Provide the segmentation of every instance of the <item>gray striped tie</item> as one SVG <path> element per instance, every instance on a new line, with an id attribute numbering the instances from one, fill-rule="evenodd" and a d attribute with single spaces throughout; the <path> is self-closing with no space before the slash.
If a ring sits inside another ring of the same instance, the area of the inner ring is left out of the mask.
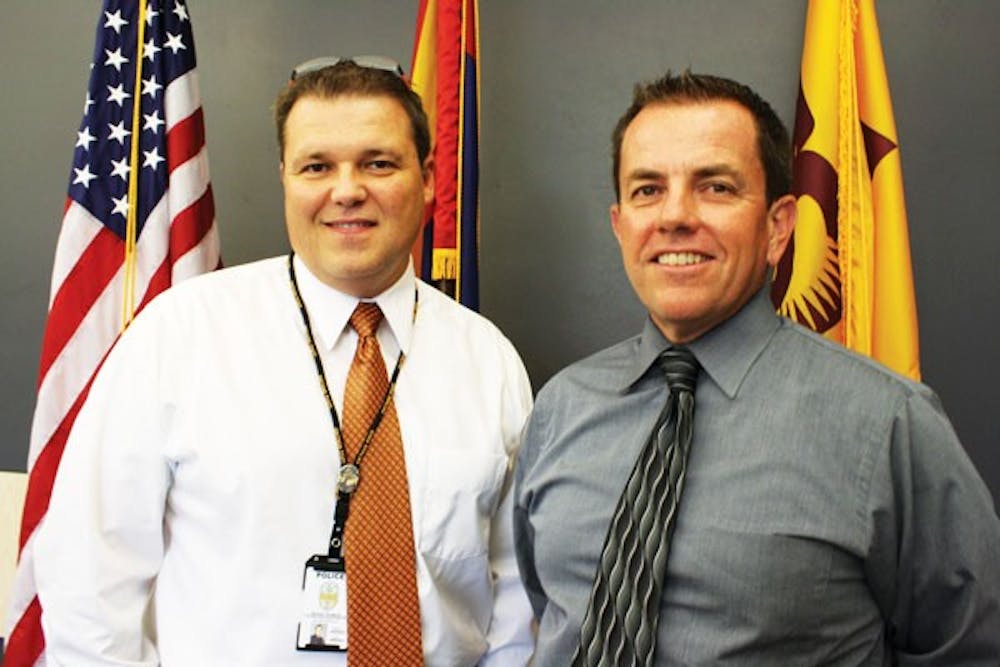
<path id="1" fill-rule="evenodd" d="M 674 521 L 683 484 L 686 461 L 691 444 L 695 386 L 699 369 L 698 362 L 686 348 L 671 348 L 661 354 L 658 360 L 666 377 L 670 395 L 620 497 L 607 534 L 588 609 L 581 630 L 581 640 L 572 663 L 575 667 L 619 667 L 629 665 L 653 665 L 662 590 Z"/>

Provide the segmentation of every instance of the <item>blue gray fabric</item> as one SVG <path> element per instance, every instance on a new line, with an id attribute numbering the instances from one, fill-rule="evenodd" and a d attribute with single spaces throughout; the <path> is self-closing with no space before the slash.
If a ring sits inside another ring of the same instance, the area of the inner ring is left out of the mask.
<path id="1" fill-rule="evenodd" d="M 694 435 L 661 603 L 655 664 L 824 665 L 997 665 L 1000 648 L 1000 526 L 990 494 L 966 456 L 935 395 L 925 386 L 905 379 L 774 314 L 765 288 L 731 319 L 689 345 L 703 369 L 697 388 Z M 650 366 L 669 343 L 648 320 L 641 334 L 564 369 L 541 390 L 525 434 L 515 473 L 515 538 L 519 565 L 539 624 L 535 666 L 568 665 L 576 646 L 611 514 L 663 400 L 665 379 Z"/>

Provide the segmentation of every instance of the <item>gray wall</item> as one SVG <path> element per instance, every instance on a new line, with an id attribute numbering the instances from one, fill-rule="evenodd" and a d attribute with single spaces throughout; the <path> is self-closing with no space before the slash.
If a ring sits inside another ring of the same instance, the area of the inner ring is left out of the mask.
<path id="1" fill-rule="evenodd" d="M 643 315 L 625 280 L 606 216 L 612 193 L 609 177 L 609 133 L 637 78 L 651 78 L 669 67 L 720 73 L 751 83 L 791 122 L 797 85 L 805 0 L 621 0 L 481 0 L 482 135 L 482 310 L 502 327 L 521 350 L 536 388 L 566 363 L 636 331 Z M 1000 203 L 995 188 L 1000 139 L 994 123 L 1000 104 L 1000 49 L 994 36 L 1000 26 L 1000 3 L 981 1 L 882 0 L 878 8 L 902 151 L 919 311 L 924 378 L 938 391 L 966 447 L 998 499 L 1000 495 L 1000 430 L 992 414 L 1000 405 L 1000 387 L 989 380 L 1000 368 L 1000 349 L 994 341 L 1000 322 L 1000 265 L 993 250 L 1000 245 Z M 0 354 L 5 381 L 0 391 L 0 469 L 24 470 L 49 278 L 76 129 L 80 116 L 99 3 L 74 0 L 4 0 L 0 39 L 0 142 L 7 158 L 0 163 L 0 199 L 6 219 L 0 257 Z M 225 260 L 232 265 L 286 251 L 269 106 L 291 65 L 318 54 L 382 53 L 410 62 L 417 2 L 361 0 L 192 1 L 213 178 Z"/>

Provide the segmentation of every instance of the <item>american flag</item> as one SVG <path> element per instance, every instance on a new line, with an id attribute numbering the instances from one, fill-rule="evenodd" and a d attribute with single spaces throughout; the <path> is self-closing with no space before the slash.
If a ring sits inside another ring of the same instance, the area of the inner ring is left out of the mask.
<path id="1" fill-rule="evenodd" d="M 96 372 L 114 342 L 135 313 L 174 282 L 219 267 L 220 259 L 191 24 L 186 4 L 175 0 L 105 0 L 99 17 L 84 113 L 76 138 L 68 190 L 54 264 L 48 317 L 42 346 L 37 397 L 28 458 L 29 477 L 21 528 L 19 562 L 11 593 L 5 661 L 7 667 L 44 665 L 44 647 L 33 573 L 33 537 L 47 509 L 49 497 L 67 436 Z"/>

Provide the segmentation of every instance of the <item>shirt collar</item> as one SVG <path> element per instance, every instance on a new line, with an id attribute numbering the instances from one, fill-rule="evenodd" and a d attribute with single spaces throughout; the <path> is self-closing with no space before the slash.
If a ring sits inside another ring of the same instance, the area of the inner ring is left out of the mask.
<path id="1" fill-rule="evenodd" d="M 704 370 L 728 397 L 733 398 L 750 369 L 778 328 L 780 321 L 770 300 L 770 283 L 766 283 L 735 315 L 687 345 L 699 362 Z M 660 353 L 672 346 L 648 316 L 638 339 L 636 350 L 631 362 L 623 374 L 620 389 L 624 393 L 644 375 L 653 364 Z"/>
<path id="2" fill-rule="evenodd" d="M 415 279 L 411 261 L 399 279 L 389 288 L 372 299 L 360 299 L 337 290 L 320 281 L 308 268 L 299 256 L 295 254 L 293 261 L 300 292 L 310 317 L 311 324 L 317 345 L 328 352 L 349 327 L 349 318 L 360 301 L 375 301 L 382 311 L 391 333 L 404 354 L 408 354 L 412 337 L 414 321 Z"/>

